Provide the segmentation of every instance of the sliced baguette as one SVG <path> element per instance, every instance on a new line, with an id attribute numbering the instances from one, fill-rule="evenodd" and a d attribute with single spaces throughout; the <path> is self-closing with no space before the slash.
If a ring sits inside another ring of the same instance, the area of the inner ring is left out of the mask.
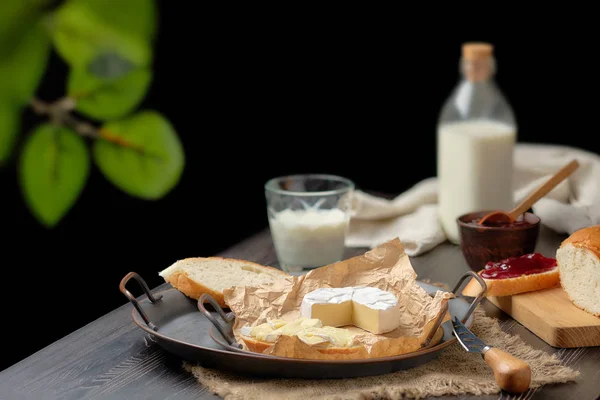
<path id="1" fill-rule="evenodd" d="M 273 345 L 273 343 L 268 342 L 254 339 L 250 337 L 245 336 L 241 336 L 241 338 L 250 351 L 259 353 L 263 353 L 265 350 Z"/>
<path id="2" fill-rule="evenodd" d="M 281 346 L 289 350 L 295 345 L 305 347 L 301 350 L 295 347 L 293 354 L 280 355 L 296 358 L 327 359 L 332 360 L 344 360 L 369 358 L 370 356 L 365 346 L 361 344 L 344 347 L 329 345 L 310 347 L 301 343 L 300 341 L 293 342 L 293 338 L 289 336 L 279 338 L 280 342 L 282 338 L 286 342 Z M 270 354 L 269 350 L 275 343 L 259 340 L 248 336 L 240 335 L 240 337 L 248 349 L 251 351 L 264 354 Z M 406 347 L 414 345 L 412 343 L 405 346 L 385 346 L 379 349 L 377 357 L 389 356 L 408 353 L 409 352 L 419 350 Z M 443 338 L 444 330 L 440 327 L 434 335 L 428 347 L 432 347 L 438 344 Z M 395 349 L 393 353 L 390 352 Z"/>
<path id="3" fill-rule="evenodd" d="M 600 224 L 581 229 L 575 232 L 562 242 L 556 253 L 561 285 L 574 305 L 593 315 L 600 316 Z"/>
<path id="4" fill-rule="evenodd" d="M 507 296 L 560 286 L 559 272 L 558 266 L 549 271 L 528 275 L 523 275 L 519 277 L 502 279 L 489 279 L 481 278 L 486 282 L 487 288 L 486 297 Z M 481 286 L 476 279 L 472 278 L 461 293 L 466 296 L 477 296 L 481 290 Z M 480 274 L 485 270 L 482 270 L 477 273 Z"/>
<path id="5" fill-rule="evenodd" d="M 345 359 L 363 358 L 366 356 L 367 352 L 366 348 L 362 345 L 356 345 L 358 346 L 345 347 L 329 346 L 325 346 L 315 349 L 318 353 L 322 354 L 324 358 Z M 245 336 L 241 336 L 241 338 L 250 351 L 260 353 L 264 353 L 269 348 L 274 345 L 274 343 L 258 340 Z"/>
<path id="6" fill-rule="evenodd" d="M 221 307 L 227 307 L 224 300 L 223 289 L 235 286 L 255 286 L 266 283 L 272 283 L 290 276 L 284 271 L 271 267 L 244 260 L 219 257 L 198 257 L 179 260 L 158 274 L 168 283 L 189 297 L 197 300 L 203 293 L 207 293 L 215 299 Z"/>

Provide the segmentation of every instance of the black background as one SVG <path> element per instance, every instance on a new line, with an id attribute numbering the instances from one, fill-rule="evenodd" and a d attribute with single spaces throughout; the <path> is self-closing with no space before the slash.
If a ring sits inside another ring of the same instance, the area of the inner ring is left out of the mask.
<path id="1" fill-rule="evenodd" d="M 579 27 L 561 30 L 555 24 L 511 26 L 502 32 L 484 23 L 459 32 L 453 27 L 470 25 L 469 18 L 444 27 L 383 11 L 376 18 L 358 11 L 352 16 L 284 11 L 275 16 L 247 10 L 194 13 L 177 2 L 159 2 L 159 33 L 155 48 L 154 81 L 141 108 L 156 109 L 168 117 L 178 132 L 186 153 L 186 167 L 178 186 L 162 200 L 148 201 L 132 198 L 112 186 L 95 167 L 78 202 L 55 229 L 46 229 L 36 222 L 25 206 L 16 180 L 16 159 L 0 169 L 1 217 L 4 234 L 2 253 L 4 299 L 2 336 L 10 343 L 2 358 L 1 370 L 126 302 L 117 285 L 126 272 L 138 271 L 153 287 L 163 282 L 156 273 L 180 258 L 213 255 L 267 226 L 262 183 L 272 176 L 303 172 L 336 173 L 353 179 L 360 189 L 398 193 L 435 173 L 435 128 L 440 107 L 457 82 L 460 47 L 465 40 L 489 41 L 495 45 L 498 67 L 497 82 L 514 108 L 519 128 L 518 141 L 568 144 L 599 153 L 597 123 L 597 77 L 593 37 Z M 62 96 L 66 66 L 54 56 L 38 94 L 48 100 Z M 23 118 L 26 131 L 38 121 L 29 113 Z"/>

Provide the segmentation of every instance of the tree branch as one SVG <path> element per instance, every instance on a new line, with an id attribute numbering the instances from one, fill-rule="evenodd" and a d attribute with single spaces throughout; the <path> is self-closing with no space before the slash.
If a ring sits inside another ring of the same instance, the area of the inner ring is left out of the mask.
<path id="1" fill-rule="evenodd" d="M 104 129 L 100 129 L 89 123 L 78 119 L 70 113 L 75 108 L 75 103 L 73 99 L 67 97 L 51 103 L 47 103 L 37 98 L 32 98 L 30 102 L 33 109 L 38 115 L 48 115 L 54 124 L 67 126 L 74 130 L 79 135 L 95 139 L 101 139 L 119 146 L 127 148 L 137 152 L 141 154 L 145 154 L 144 148 L 120 136 L 115 135 Z"/>

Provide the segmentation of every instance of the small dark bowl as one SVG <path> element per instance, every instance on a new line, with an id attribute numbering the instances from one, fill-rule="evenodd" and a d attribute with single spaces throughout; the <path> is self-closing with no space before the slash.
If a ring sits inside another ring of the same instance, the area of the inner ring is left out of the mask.
<path id="1" fill-rule="evenodd" d="M 482 270 L 487 262 L 495 262 L 510 257 L 533 253 L 535 249 L 540 229 L 540 218 L 529 211 L 517 219 L 529 223 L 524 225 L 499 227 L 489 226 L 480 226 L 475 221 L 492 211 L 477 211 L 460 216 L 457 220 L 460 236 L 460 244 L 462 252 L 470 268 L 476 272 Z"/>

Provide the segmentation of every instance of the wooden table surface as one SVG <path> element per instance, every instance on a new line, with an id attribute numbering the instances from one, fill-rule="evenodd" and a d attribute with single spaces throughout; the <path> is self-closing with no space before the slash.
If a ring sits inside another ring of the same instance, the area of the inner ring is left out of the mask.
<path id="1" fill-rule="evenodd" d="M 167 353 L 147 338 L 145 333 L 131 319 L 132 307 L 129 302 L 1 372 L 0 377 L 0 400 L 25 399 L 218 399 L 181 368 L 181 360 Z M 519 335 L 533 347 L 554 353 L 565 364 L 580 371 L 581 375 L 574 383 L 550 385 L 516 396 L 505 393 L 489 396 L 466 396 L 454 398 L 467 399 L 559 399 L 595 400 L 600 398 L 600 347 L 565 349 L 552 348 L 507 315 L 485 300 L 484 306 L 488 315 L 499 318 L 503 330 Z M 429 252 L 410 259 L 419 279 L 446 283 L 452 288 L 460 275 L 468 269 L 458 246 L 446 242 Z M 218 255 L 254 261 L 266 265 L 278 266 L 269 231 L 265 230 Z M 536 251 L 548 256 L 552 256 L 563 237 L 543 228 Z M 346 258 L 363 253 L 368 249 L 347 249 Z M 152 291 L 164 290 L 168 286 L 164 283 Z"/>

